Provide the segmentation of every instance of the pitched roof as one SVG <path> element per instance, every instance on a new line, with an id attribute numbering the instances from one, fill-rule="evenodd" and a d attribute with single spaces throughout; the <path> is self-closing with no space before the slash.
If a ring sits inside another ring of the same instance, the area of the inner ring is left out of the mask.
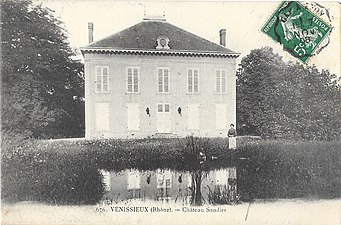
<path id="1" fill-rule="evenodd" d="M 174 53 L 178 52 L 179 54 L 186 52 L 190 54 L 203 53 L 209 54 L 228 55 L 238 57 L 239 53 L 234 52 L 231 50 L 186 31 L 167 22 L 158 20 L 143 20 L 143 21 L 133 26 L 122 31 L 92 43 L 81 50 L 86 51 L 101 51 L 101 50 L 109 52 L 115 50 L 117 51 L 122 50 L 130 52 L 153 52 Z M 156 49 L 157 43 L 157 39 L 161 36 L 166 36 L 169 40 L 169 45 L 170 49 L 164 49 L 160 50 Z"/>

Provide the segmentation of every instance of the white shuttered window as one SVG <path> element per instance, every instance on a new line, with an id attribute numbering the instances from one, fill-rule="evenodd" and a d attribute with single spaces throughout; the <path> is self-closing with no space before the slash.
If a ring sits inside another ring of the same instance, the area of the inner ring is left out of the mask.
<path id="1" fill-rule="evenodd" d="M 139 79 L 140 75 L 139 72 L 139 68 L 137 67 L 128 67 L 127 70 L 127 89 L 126 89 L 128 93 L 138 93 L 139 91 Z"/>
<path id="2" fill-rule="evenodd" d="M 95 85 L 95 89 L 96 93 L 105 93 L 109 92 L 109 67 L 107 66 L 96 66 L 95 68 L 96 78 Z"/>
<path id="3" fill-rule="evenodd" d="M 161 93 L 168 93 L 169 91 L 169 79 L 170 81 L 169 69 L 167 68 L 159 68 L 157 69 L 158 77 L 158 92 Z"/>
<path id="4" fill-rule="evenodd" d="M 110 131 L 110 118 L 109 103 L 95 103 L 95 127 L 96 131 L 100 131 L 101 132 L 106 131 Z"/>
<path id="5" fill-rule="evenodd" d="M 227 105 L 225 104 L 216 104 L 215 107 L 215 115 L 216 125 L 216 129 L 227 129 Z"/>
<path id="6" fill-rule="evenodd" d="M 220 69 L 218 70 L 216 70 L 216 93 L 220 93 L 224 94 L 227 93 L 227 83 L 226 70 Z"/>
<path id="7" fill-rule="evenodd" d="M 140 108 L 138 103 L 127 103 L 127 129 L 130 130 L 139 130 L 140 128 Z"/>
<path id="8" fill-rule="evenodd" d="M 188 126 L 187 124 L 188 130 L 199 130 L 200 128 L 200 115 L 199 104 L 193 103 L 195 104 L 188 104 L 188 108 L 187 106 L 188 112 Z"/>
<path id="9" fill-rule="evenodd" d="M 189 69 L 188 72 L 187 80 L 188 86 L 188 90 L 187 88 L 188 93 L 198 93 L 199 91 L 199 73 L 198 69 Z"/>

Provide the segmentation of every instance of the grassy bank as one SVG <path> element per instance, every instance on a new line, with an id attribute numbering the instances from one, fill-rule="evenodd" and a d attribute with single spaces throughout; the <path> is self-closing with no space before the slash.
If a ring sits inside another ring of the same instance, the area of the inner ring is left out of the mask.
<path id="1" fill-rule="evenodd" d="M 238 150 L 227 150 L 227 140 L 220 138 L 205 139 L 197 138 L 184 138 L 182 139 L 154 139 L 132 140 L 106 140 L 88 141 L 84 140 L 70 141 L 28 141 L 24 143 L 5 143 L 3 154 L 2 173 L 2 198 L 8 201 L 18 201 L 31 200 L 63 204 L 94 204 L 102 197 L 103 187 L 98 169 L 112 170 L 117 171 L 128 168 L 135 168 L 143 170 L 150 170 L 158 168 L 166 168 L 185 171 L 199 169 L 208 170 L 221 167 L 237 166 L 238 172 L 238 188 L 244 199 L 265 198 L 278 198 L 311 197 L 328 198 L 341 197 L 341 159 L 340 142 L 299 142 L 260 140 L 252 138 L 238 140 Z M 208 158 L 217 157 L 215 161 L 209 161 L 202 166 L 198 160 L 198 152 L 205 152 Z"/>

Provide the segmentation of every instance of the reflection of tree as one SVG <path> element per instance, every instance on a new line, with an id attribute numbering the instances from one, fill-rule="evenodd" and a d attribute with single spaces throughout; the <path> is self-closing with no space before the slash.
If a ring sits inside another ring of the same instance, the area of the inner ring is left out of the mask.
<path id="1" fill-rule="evenodd" d="M 199 206 L 203 204 L 203 203 L 224 204 L 236 203 L 238 200 L 237 189 L 236 187 L 237 183 L 235 177 L 227 179 L 229 178 L 226 174 L 225 178 L 227 181 L 225 185 L 216 185 L 215 183 L 213 188 L 206 185 L 209 192 L 207 202 L 203 197 L 202 189 L 202 185 L 203 179 L 209 175 L 210 168 L 216 167 L 217 161 L 214 165 L 211 161 L 218 158 L 213 156 L 214 152 L 208 152 L 209 148 L 208 139 L 199 138 L 195 138 L 192 136 L 186 138 L 187 143 L 186 148 L 188 155 L 185 156 L 187 160 L 191 166 L 189 170 L 191 178 L 191 184 L 189 188 L 190 192 L 191 199 L 190 204 Z M 229 155 L 229 160 L 233 161 L 234 157 L 233 155 Z"/>
<path id="2" fill-rule="evenodd" d="M 191 185 L 190 189 L 191 193 L 191 204 L 196 205 L 201 205 L 203 202 L 201 187 L 203 176 L 207 173 L 203 171 L 207 166 L 206 164 L 208 144 L 208 139 L 197 139 L 195 140 L 193 136 L 191 136 L 186 138 L 187 144 L 187 148 L 189 149 L 190 155 L 188 158 L 190 162 L 192 169 L 190 173 L 191 175 Z"/>
<path id="3" fill-rule="evenodd" d="M 201 205 L 202 203 L 202 194 L 201 189 L 202 175 L 203 173 L 201 169 L 195 171 L 193 171 L 191 175 L 192 177 L 192 186 L 190 187 L 191 193 L 191 204 L 196 205 Z"/>

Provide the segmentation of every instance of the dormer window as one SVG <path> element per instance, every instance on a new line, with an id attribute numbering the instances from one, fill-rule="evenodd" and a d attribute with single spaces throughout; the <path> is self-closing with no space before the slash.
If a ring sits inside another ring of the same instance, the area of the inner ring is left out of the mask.
<path id="1" fill-rule="evenodd" d="M 157 45 L 156 49 L 170 49 L 169 45 L 167 44 L 169 44 L 169 40 L 168 37 L 164 36 L 159 36 L 161 37 L 158 37 L 157 41 Z"/>

